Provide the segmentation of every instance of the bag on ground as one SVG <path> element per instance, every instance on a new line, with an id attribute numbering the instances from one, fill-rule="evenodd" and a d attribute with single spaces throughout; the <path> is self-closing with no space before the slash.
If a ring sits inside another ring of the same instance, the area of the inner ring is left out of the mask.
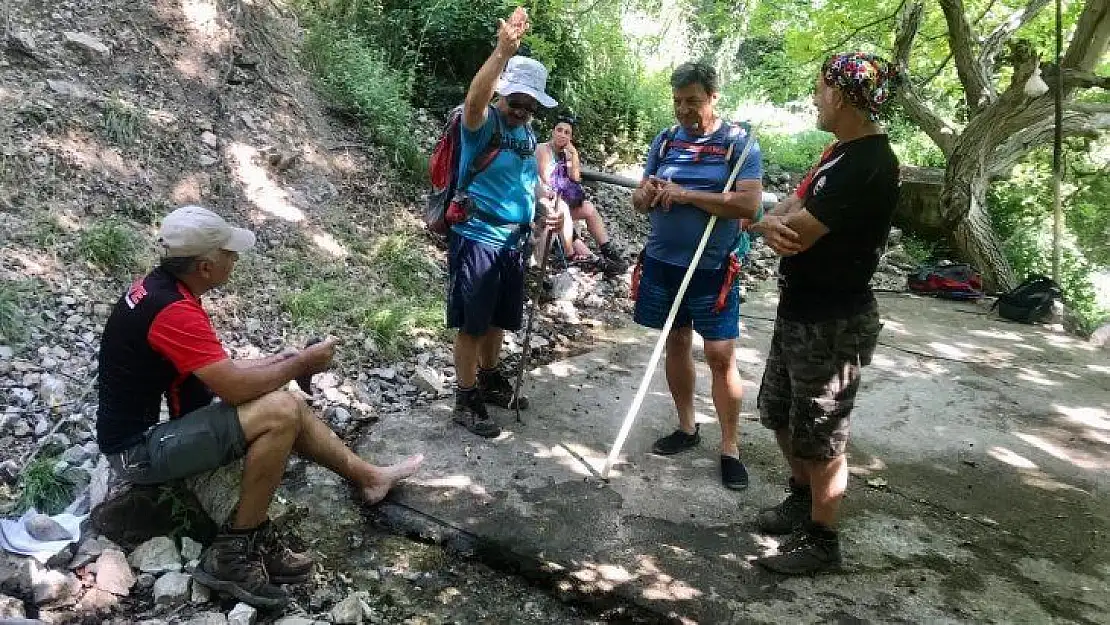
<path id="1" fill-rule="evenodd" d="M 1058 284 L 1050 278 L 1042 275 L 1035 275 L 1028 278 L 1014 289 L 1000 296 L 992 307 L 997 307 L 1000 317 L 1010 320 L 1025 323 L 1032 323 L 1043 322 L 1052 315 L 1054 302 L 1062 299 L 1062 291 Z"/>

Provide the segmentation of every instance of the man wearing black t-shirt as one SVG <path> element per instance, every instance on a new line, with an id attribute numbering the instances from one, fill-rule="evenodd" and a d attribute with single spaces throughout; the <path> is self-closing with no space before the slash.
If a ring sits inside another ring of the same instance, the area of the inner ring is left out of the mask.
<path id="1" fill-rule="evenodd" d="M 819 127 L 837 137 L 794 194 L 753 227 L 783 259 L 780 265 L 780 299 L 774 333 L 758 398 L 762 423 L 773 431 L 792 472 L 787 500 L 760 513 L 759 526 L 767 534 L 793 534 L 775 555 L 756 560 L 766 569 L 785 574 L 810 574 L 838 567 L 841 561 L 836 523 L 839 504 L 847 485 L 848 471 L 844 455 L 849 431 L 849 417 L 860 382 L 860 368 L 870 363 L 881 325 L 870 283 L 886 241 L 898 196 L 898 161 L 877 121 L 882 107 L 891 100 L 899 79 L 895 67 L 872 55 L 852 52 L 833 56 L 823 65 L 814 97 Z"/>

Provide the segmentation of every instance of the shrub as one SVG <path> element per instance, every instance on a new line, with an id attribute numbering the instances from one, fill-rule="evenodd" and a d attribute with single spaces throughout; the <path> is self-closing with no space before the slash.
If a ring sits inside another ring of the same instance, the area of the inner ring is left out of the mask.
<path id="1" fill-rule="evenodd" d="M 104 219 L 95 223 L 81 233 L 77 248 L 79 255 L 84 259 L 112 273 L 126 273 L 139 268 L 142 260 L 142 245 L 138 236 L 133 229 L 121 221 L 113 219 Z"/>
<path id="2" fill-rule="evenodd" d="M 815 129 L 792 134 L 782 134 L 771 132 L 763 132 L 759 137 L 760 144 L 765 166 L 776 165 L 786 171 L 801 173 L 806 171 L 816 163 L 825 147 L 832 141 L 832 135 Z"/>

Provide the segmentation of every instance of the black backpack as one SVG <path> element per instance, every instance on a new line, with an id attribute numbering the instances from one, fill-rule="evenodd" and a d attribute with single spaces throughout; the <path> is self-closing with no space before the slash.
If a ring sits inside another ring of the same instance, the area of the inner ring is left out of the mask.
<path id="1" fill-rule="evenodd" d="M 1050 278 L 1042 275 L 1034 275 L 1027 279 L 1017 287 L 999 297 L 992 307 L 997 307 L 1000 316 L 1006 319 L 1023 323 L 1035 323 L 1044 321 L 1051 315 L 1054 301 L 1063 299 L 1063 294 L 1058 284 Z"/>

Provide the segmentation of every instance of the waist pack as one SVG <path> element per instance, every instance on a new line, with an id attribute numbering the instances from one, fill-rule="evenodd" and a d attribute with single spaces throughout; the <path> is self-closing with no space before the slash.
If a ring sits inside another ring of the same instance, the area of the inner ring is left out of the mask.
<path id="1" fill-rule="evenodd" d="M 1035 323 L 1045 321 L 1052 313 L 1054 301 L 1062 300 L 1063 294 L 1058 284 L 1050 278 L 1042 275 L 1035 275 L 1028 278 L 1016 288 L 1000 296 L 991 309 L 997 308 L 1000 316 L 1006 319 L 1023 323 Z"/>
<path id="2" fill-rule="evenodd" d="M 907 286 L 909 290 L 916 293 L 934 295 L 941 298 L 957 300 L 970 300 L 982 298 L 983 294 L 981 274 L 968 264 L 953 264 L 951 265 L 935 265 L 919 267 L 915 272 L 907 276 Z"/>

